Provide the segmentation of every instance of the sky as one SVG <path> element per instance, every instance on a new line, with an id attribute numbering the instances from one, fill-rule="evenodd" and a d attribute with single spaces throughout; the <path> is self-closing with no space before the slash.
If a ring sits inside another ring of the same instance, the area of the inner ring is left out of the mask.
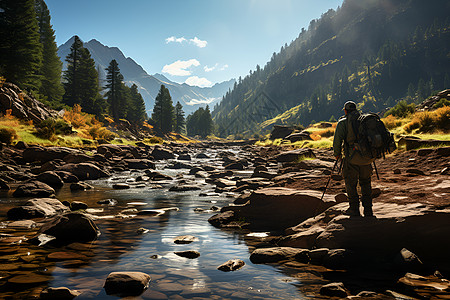
<path id="1" fill-rule="evenodd" d="M 204 87 L 228 80 L 246 76 L 259 65 L 263 68 L 274 52 L 278 53 L 282 45 L 288 44 L 298 36 L 302 28 L 307 29 L 311 20 L 316 19 L 331 8 L 335 9 L 342 4 L 342 0 L 152 0 L 45 0 L 51 15 L 51 22 L 56 34 L 56 41 L 59 47 L 74 35 L 78 35 L 85 42 L 95 39 L 108 47 L 118 47 L 126 57 L 130 57 L 143 67 L 148 74 L 160 73 L 175 82 Z"/>

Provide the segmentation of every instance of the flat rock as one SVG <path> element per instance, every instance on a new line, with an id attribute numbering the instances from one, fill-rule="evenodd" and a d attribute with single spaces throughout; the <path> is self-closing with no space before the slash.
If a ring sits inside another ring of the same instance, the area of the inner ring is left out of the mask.
<path id="1" fill-rule="evenodd" d="M 8 218 L 13 220 L 26 219 L 46 217 L 50 217 L 63 212 L 69 211 L 69 208 L 62 204 L 59 200 L 51 198 L 36 198 L 27 201 L 23 206 L 17 207 L 10 209 L 7 213 Z"/>
<path id="2" fill-rule="evenodd" d="M 55 195 L 55 191 L 53 188 L 46 184 L 42 182 L 38 181 L 31 181 L 33 182 L 29 182 L 19 185 L 12 195 L 15 197 L 52 197 Z"/>
<path id="3" fill-rule="evenodd" d="M 77 290 L 70 290 L 69 288 L 65 287 L 48 287 L 42 291 L 40 295 L 40 299 L 47 300 L 69 300 L 81 295 L 81 292 Z"/>
<path id="4" fill-rule="evenodd" d="M 289 260 L 294 259 L 296 255 L 303 251 L 303 249 L 294 248 L 290 247 L 274 247 L 270 248 L 260 248 L 253 251 L 250 256 L 250 260 L 254 263 L 271 263 L 278 262 L 284 260 Z"/>
<path id="5" fill-rule="evenodd" d="M 63 171 L 68 172 L 74 175 L 80 180 L 93 180 L 105 177 L 109 177 L 110 175 L 109 173 L 103 170 L 102 170 L 97 166 L 91 163 L 80 163 L 78 164 L 66 164 L 57 168 L 56 171 Z"/>
<path id="6" fill-rule="evenodd" d="M 181 235 L 183 236 L 179 236 L 174 239 L 174 243 L 179 244 L 189 244 L 193 242 L 198 241 L 198 238 L 195 237 L 191 235 Z"/>
<path id="7" fill-rule="evenodd" d="M 201 254 L 197 251 L 193 250 L 185 250 L 187 251 L 182 251 L 174 252 L 176 255 L 187 258 L 192 259 L 198 258 L 200 255 Z"/>

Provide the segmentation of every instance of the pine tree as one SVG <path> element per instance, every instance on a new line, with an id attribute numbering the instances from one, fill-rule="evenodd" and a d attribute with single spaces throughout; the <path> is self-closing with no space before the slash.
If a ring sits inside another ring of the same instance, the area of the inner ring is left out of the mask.
<path id="1" fill-rule="evenodd" d="M 185 128 L 186 122 L 185 120 L 183 108 L 179 101 L 178 101 L 176 105 L 175 106 L 175 126 L 174 124 L 175 129 L 174 129 L 176 133 L 180 133 L 181 134 L 185 132 Z"/>
<path id="2" fill-rule="evenodd" d="M 40 78 L 39 73 L 42 63 L 42 46 L 39 39 L 39 30 L 36 16 L 34 0 L 1 0 L 0 26 L 0 73 L 9 81 L 18 85 L 19 87 L 32 90 L 38 90 L 40 86 Z"/>
<path id="3" fill-rule="evenodd" d="M 190 136 L 201 135 L 199 136 L 205 137 L 213 133 L 214 127 L 214 123 L 213 123 L 209 107 L 208 105 L 205 109 L 201 107 L 187 117 L 186 122 L 187 130 L 187 134 Z M 224 132 L 222 129 L 220 132 Z"/>
<path id="4" fill-rule="evenodd" d="M 106 84 L 105 88 L 110 90 L 106 94 L 107 100 L 110 106 L 110 110 L 113 118 L 116 121 L 126 116 L 126 99 L 125 92 L 123 88 L 123 76 L 120 72 L 118 64 L 116 60 L 112 60 L 106 70 L 107 74 L 106 79 L 107 84 Z"/>
<path id="5" fill-rule="evenodd" d="M 98 74 L 96 70 L 94 61 L 91 57 L 89 50 L 84 47 L 82 42 L 77 35 L 75 37 L 74 42 L 71 47 L 71 50 L 66 59 L 68 63 L 67 69 L 64 74 L 64 83 L 65 93 L 63 97 L 63 102 L 68 105 L 72 106 L 79 103 L 85 112 L 93 114 L 99 114 L 98 109 L 99 106 L 95 103 L 98 99 L 98 95 L 99 91 L 98 86 Z"/>
<path id="6" fill-rule="evenodd" d="M 96 69 L 94 60 L 91 57 L 89 50 L 85 48 L 81 48 L 81 58 L 79 67 L 79 71 L 83 76 L 80 78 L 81 82 L 80 89 L 81 100 L 80 104 L 84 111 L 91 114 L 96 114 L 98 108 L 96 104 L 99 87 L 98 86 L 98 74 Z"/>
<path id="7" fill-rule="evenodd" d="M 66 62 L 68 63 L 67 68 L 63 76 L 65 93 L 63 97 L 63 102 L 70 106 L 81 103 L 80 87 L 81 81 L 81 75 L 79 71 L 80 65 L 81 55 L 81 51 L 84 47 L 82 42 L 78 36 L 74 36 L 74 41 L 70 49 L 70 52 L 66 58 Z"/>
<path id="8" fill-rule="evenodd" d="M 42 66 L 39 73 L 42 75 L 41 82 L 42 84 L 39 90 L 39 94 L 41 95 L 43 100 L 51 106 L 56 107 L 60 106 L 64 92 L 61 82 L 62 63 L 57 55 L 57 51 L 58 49 L 55 40 L 55 33 L 50 22 L 50 14 L 46 4 L 43 0 L 36 0 L 36 15 L 39 27 L 40 41 L 43 47 L 43 59 Z"/>
<path id="9" fill-rule="evenodd" d="M 160 91 L 155 99 L 155 103 L 152 115 L 152 119 L 154 124 L 155 124 L 155 128 L 159 133 L 164 134 L 172 131 L 174 122 L 174 109 L 172 99 L 170 95 L 169 90 L 163 85 L 161 85 Z"/>
<path id="10" fill-rule="evenodd" d="M 128 110 L 128 114 L 127 116 L 129 121 L 135 124 L 140 125 L 144 122 L 147 117 L 145 110 L 145 104 L 143 98 L 139 92 L 136 84 L 133 84 L 131 88 L 130 89 L 130 105 Z"/>

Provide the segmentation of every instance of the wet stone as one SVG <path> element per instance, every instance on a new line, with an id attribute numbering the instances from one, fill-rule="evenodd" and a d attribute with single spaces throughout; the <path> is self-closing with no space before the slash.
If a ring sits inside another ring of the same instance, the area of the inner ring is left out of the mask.
<path id="1" fill-rule="evenodd" d="M 179 236 L 174 239 L 174 243 L 179 244 L 189 244 L 195 241 L 198 241 L 198 238 L 195 237 L 190 235 L 182 235 L 184 236 Z"/>
<path id="2" fill-rule="evenodd" d="M 46 257 L 50 260 L 71 260 L 78 259 L 83 260 L 87 259 L 87 257 L 83 255 L 77 253 L 71 252 L 54 252 L 50 254 Z"/>
<path id="3" fill-rule="evenodd" d="M 186 250 L 188 251 L 183 251 L 173 252 L 178 256 L 187 258 L 192 259 L 198 258 L 200 255 L 201 254 L 197 251 L 193 250 Z"/>

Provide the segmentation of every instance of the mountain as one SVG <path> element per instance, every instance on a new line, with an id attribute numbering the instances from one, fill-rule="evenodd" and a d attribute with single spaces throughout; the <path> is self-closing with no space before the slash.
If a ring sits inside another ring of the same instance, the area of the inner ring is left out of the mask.
<path id="1" fill-rule="evenodd" d="M 342 5 L 335 11 L 331 9 L 316 20 L 312 20 L 307 30 L 302 29 L 298 37 L 289 44 L 282 45 L 280 53 L 274 53 L 270 61 L 263 67 L 259 66 L 243 79 L 239 79 L 232 91 L 226 94 L 223 101 L 214 107 L 212 114 L 222 136 L 239 133 L 250 135 L 257 132 L 265 133 L 275 124 L 297 124 L 308 125 L 313 121 L 328 120 L 333 117 L 337 119 L 342 113 L 343 103 L 350 99 L 357 101 L 361 110 L 378 112 L 397 103 L 401 99 L 418 103 L 435 91 L 450 87 L 450 22 L 448 16 L 450 9 L 450 2 L 446 0 L 345 0 Z"/>
<path id="2" fill-rule="evenodd" d="M 106 46 L 94 39 L 87 42 L 83 46 L 89 50 L 93 59 L 98 67 L 100 79 L 104 82 L 106 75 L 105 69 L 109 66 L 110 61 L 114 59 L 118 62 L 121 73 L 124 77 L 125 83 L 130 86 L 135 83 L 138 87 L 140 92 L 144 99 L 147 112 L 150 116 L 154 105 L 154 101 L 159 91 L 161 85 L 163 84 L 169 89 L 174 105 L 178 100 L 183 105 L 183 109 L 186 114 L 191 113 L 201 107 L 208 105 L 212 106 L 221 101 L 222 97 L 233 85 L 235 81 L 234 79 L 220 83 L 218 83 L 211 87 L 204 88 L 176 83 L 171 81 L 161 74 L 150 75 L 137 63 L 131 57 L 125 57 L 119 48 Z M 74 36 L 65 43 L 59 46 L 58 50 L 58 54 L 63 62 L 63 71 L 68 67 L 65 58 L 70 52 L 70 48 L 74 40 Z"/>

